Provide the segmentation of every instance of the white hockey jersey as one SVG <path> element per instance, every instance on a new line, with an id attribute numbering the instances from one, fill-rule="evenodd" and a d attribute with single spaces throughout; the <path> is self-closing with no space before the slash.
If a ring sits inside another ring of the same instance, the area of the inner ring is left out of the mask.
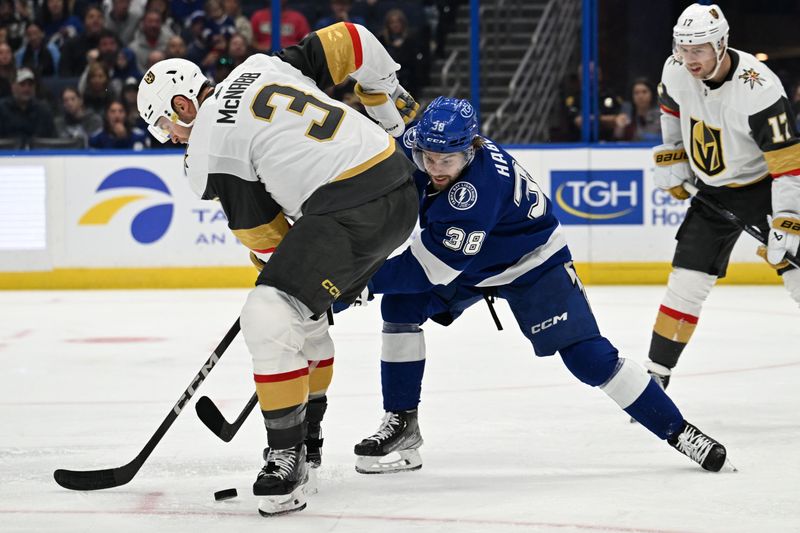
<path id="1" fill-rule="evenodd" d="M 732 63 L 730 73 L 720 85 L 695 79 L 682 64 L 670 56 L 664 66 L 659 92 L 659 101 L 662 112 L 662 133 L 665 143 L 683 143 L 690 164 L 697 177 L 708 185 L 736 187 L 751 184 L 767 176 L 800 175 L 800 146 L 793 113 L 780 80 L 768 67 L 749 54 L 728 48 Z"/>
<path id="2" fill-rule="evenodd" d="M 369 201 L 399 186 L 413 172 L 413 165 L 397 147 L 394 139 L 380 127 L 350 107 L 329 97 L 322 89 L 338 84 L 350 75 L 365 87 L 383 88 L 387 80 L 396 80 L 394 72 L 399 67 L 365 28 L 350 23 L 340 23 L 310 34 L 297 46 L 287 48 L 277 56 L 253 55 L 231 73 L 201 105 L 187 147 L 185 170 L 193 190 L 204 199 L 219 199 L 228 218 L 230 228 L 239 240 L 263 259 L 275 248 L 289 227 L 286 217 L 295 220 L 305 213 L 332 211 Z"/>

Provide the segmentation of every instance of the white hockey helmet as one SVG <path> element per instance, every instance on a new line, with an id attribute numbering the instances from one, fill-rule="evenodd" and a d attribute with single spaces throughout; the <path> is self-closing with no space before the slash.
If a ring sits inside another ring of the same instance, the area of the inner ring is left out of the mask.
<path id="1" fill-rule="evenodd" d="M 673 29 L 673 52 L 679 60 L 681 58 L 676 49 L 680 45 L 695 45 L 708 43 L 712 45 L 716 56 L 717 64 L 713 72 L 707 79 L 713 78 L 717 73 L 721 65 L 728 45 L 729 25 L 721 10 L 716 4 L 706 5 L 695 3 L 685 9 L 679 17 L 677 23 Z"/>
<path id="2" fill-rule="evenodd" d="M 198 66 L 187 60 L 179 58 L 172 58 L 160 61 L 154 65 L 147 71 L 139 85 L 137 104 L 140 115 L 148 125 L 148 130 L 158 140 L 163 143 L 169 139 L 169 134 L 156 124 L 160 117 L 165 117 L 172 122 L 188 127 L 193 124 L 180 121 L 172 106 L 172 98 L 181 94 L 193 102 L 196 108 L 199 108 L 198 97 L 202 87 L 209 82 Z"/>

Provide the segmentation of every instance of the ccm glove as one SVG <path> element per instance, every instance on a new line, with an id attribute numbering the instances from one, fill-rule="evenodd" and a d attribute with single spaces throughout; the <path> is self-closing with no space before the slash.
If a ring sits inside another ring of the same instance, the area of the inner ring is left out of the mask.
<path id="1" fill-rule="evenodd" d="M 369 92 L 359 84 L 355 84 L 355 93 L 363 104 L 368 115 L 372 118 L 388 133 L 394 137 L 401 137 L 406 125 L 415 118 L 419 109 L 419 105 L 405 89 L 398 84 L 391 95 L 384 92 Z"/>
<path id="2" fill-rule="evenodd" d="M 675 144 L 663 144 L 653 148 L 653 155 L 655 163 L 654 180 L 657 187 L 668 192 L 675 198 L 679 200 L 685 200 L 691 195 L 683 188 L 682 183 L 691 179 L 692 174 L 687 155 L 681 143 Z"/>

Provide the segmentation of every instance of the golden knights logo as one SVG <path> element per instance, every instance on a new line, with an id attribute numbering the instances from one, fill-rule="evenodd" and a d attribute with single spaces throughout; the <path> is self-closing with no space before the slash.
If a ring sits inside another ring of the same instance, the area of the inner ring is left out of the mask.
<path id="1" fill-rule="evenodd" d="M 712 127 L 700 120 L 690 118 L 691 134 L 691 157 L 696 167 L 708 176 L 714 176 L 724 171 L 726 167 L 724 160 L 721 129 Z"/>
<path id="2" fill-rule="evenodd" d="M 144 81 L 148 84 L 152 84 L 155 80 L 155 76 L 152 71 L 148 71 L 145 75 L 144 77 Z"/>
<path id="3" fill-rule="evenodd" d="M 737 78 L 743 80 L 744 84 L 750 84 L 750 88 L 753 89 L 756 83 L 760 86 L 763 85 L 763 80 L 758 72 L 751 68 L 749 69 L 745 69 L 742 74 Z"/>

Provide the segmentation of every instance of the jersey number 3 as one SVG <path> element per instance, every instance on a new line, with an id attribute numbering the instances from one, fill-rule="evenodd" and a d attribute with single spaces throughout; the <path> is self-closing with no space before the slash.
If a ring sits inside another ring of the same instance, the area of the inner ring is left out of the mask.
<path id="1" fill-rule="evenodd" d="M 255 97 L 251 109 L 254 116 L 268 122 L 273 120 L 277 107 L 271 103 L 273 96 L 278 95 L 288 97 L 290 101 L 286 109 L 294 114 L 303 115 L 306 111 L 308 106 L 312 106 L 324 112 L 324 117 L 320 120 L 312 120 L 312 124 L 307 129 L 305 135 L 317 141 L 322 142 L 330 140 L 335 136 L 344 117 L 345 111 L 338 107 L 323 102 L 311 94 L 306 93 L 294 87 L 275 84 L 264 85 Z"/>

